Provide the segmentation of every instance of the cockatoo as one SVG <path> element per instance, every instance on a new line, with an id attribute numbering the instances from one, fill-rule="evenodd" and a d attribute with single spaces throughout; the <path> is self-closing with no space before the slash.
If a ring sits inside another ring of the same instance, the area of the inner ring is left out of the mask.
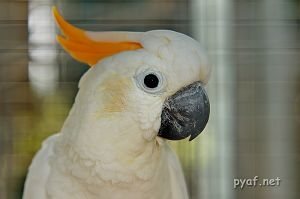
<path id="1" fill-rule="evenodd" d="M 63 34 L 57 37 L 58 41 L 69 54 L 80 62 L 87 63 L 91 68 L 84 74 L 79 83 L 79 90 L 72 108 L 60 132 L 48 138 L 43 144 L 31 163 L 25 184 L 23 199 L 157 199 L 188 199 L 188 193 L 180 163 L 176 155 L 170 148 L 166 140 L 194 139 L 205 127 L 209 117 L 209 100 L 204 88 L 210 73 L 210 69 L 205 55 L 199 43 L 186 35 L 168 30 L 156 30 L 145 32 L 98 32 L 84 31 L 67 23 L 54 7 L 53 12 L 57 23 Z"/>

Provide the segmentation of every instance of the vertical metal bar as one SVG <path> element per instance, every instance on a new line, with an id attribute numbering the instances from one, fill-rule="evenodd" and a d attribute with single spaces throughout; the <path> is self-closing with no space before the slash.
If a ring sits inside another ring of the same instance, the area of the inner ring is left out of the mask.
<path id="1" fill-rule="evenodd" d="M 199 148 L 207 152 L 202 152 L 214 156 L 202 161 L 210 161 L 207 167 L 201 167 L 199 174 L 199 178 L 201 182 L 199 186 L 200 198 L 205 199 L 233 199 L 234 195 L 232 187 L 234 156 L 235 158 L 233 140 L 235 133 L 235 120 L 236 70 L 231 58 L 232 52 L 232 12 L 232 0 L 195 0 L 192 5 L 194 34 L 206 49 L 213 67 L 211 79 L 208 85 L 208 91 L 211 101 L 211 115 L 207 132 L 207 136 L 202 138 Z M 207 148 L 201 147 L 202 144 L 205 144 Z"/>
<path id="2" fill-rule="evenodd" d="M 29 3 L 28 21 L 29 39 L 29 51 L 30 61 L 28 66 L 29 76 L 30 83 L 33 89 L 37 94 L 44 95 L 51 93 L 55 90 L 58 83 L 59 72 L 58 69 L 56 48 L 55 41 L 55 29 L 54 22 L 52 16 L 51 9 L 53 5 L 53 0 L 46 0 L 42 1 L 36 0 L 30 0 Z"/>
<path id="3" fill-rule="evenodd" d="M 267 193 L 262 193 L 262 196 L 274 199 L 284 198 L 293 198 L 293 194 L 298 188 L 292 178 L 296 173 L 296 159 L 293 154 L 296 147 L 293 143 L 297 133 L 296 130 L 295 121 L 293 116 L 294 108 L 293 102 L 291 98 L 296 91 L 296 80 L 300 70 L 294 71 L 297 67 L 293 66 L 293 60 L 287 55 L 294 50 L 294 42 L 296 42 L 295 30 L 296 26 L 292 26 L 286 19 L 292 16 L 292 12 L 296 2 L 281 0 L 264 0 L 262 4 L 264 21 L 263 30 L 265 45 L 265 62 L 266 100 L 265 110 L 266 116 L 265 118 L 266 138 L 264 149 L 267 155 L 263 163 L 267 169 L 263 170 L 266 178 L 281 178 L 281 186 L 272 189 Z M 280 60 L 280 62 L 276 62 L 273 60 Z"/>

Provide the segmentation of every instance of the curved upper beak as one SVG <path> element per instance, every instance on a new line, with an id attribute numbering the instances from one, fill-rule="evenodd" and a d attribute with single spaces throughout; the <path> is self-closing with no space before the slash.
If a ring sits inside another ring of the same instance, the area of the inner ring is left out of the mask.
<path id="1" fill-rule="evenodd" d="M 201 82 L 197 81 L 181 89 L 167 99 L 164 103 L 162 112 L 161 117 L 161 125 L 158 134 L 158 136 L 171 140 L 178 140 L 183 139 L 189 136 L 190 141 L 197 137 L 204 129 L 208 121 L 210 110 L 210 106 L 208 97 L 203 87 L 202 86 Z"/>

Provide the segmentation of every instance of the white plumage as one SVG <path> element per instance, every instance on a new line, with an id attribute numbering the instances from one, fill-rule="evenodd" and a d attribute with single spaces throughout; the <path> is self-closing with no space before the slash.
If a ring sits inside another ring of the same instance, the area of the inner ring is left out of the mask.
<path id="1" fill-rule="evenodd" d="M 109 56 L 95 64 L 81 79 L 79 85 L 79 91 L 74 104 L 63 126 L 61 132 L 48 138 L 34 158 L 28 172 L 23 199 L 122 199 L 126 198 L 135 199 L 189 199 L 181 167 L 177 158 L 164 139 L 156 136 L 160 126 L 162 106 L 167 97 L 171 95 L 181 88 L 195 81 L 207 82 L 209 70 L 202 50 L 197 42 L 185 35 L 167 30 L 159 30 L 142 33 L 136 33 L 135 38 L 138 38 L 142 48 L 134 50 L 125 51 Z M 164 76 L 162 88 L 154 94 L 146 92 L 139 87 L 139 76 L 149 70 L 156 71 Z M 91 39 L 96 41 L 96 33 L 85 33 Z"/>

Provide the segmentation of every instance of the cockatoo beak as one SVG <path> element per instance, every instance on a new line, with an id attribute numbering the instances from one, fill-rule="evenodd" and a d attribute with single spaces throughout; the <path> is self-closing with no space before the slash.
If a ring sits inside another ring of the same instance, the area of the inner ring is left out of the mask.
<path id="1" fill-rule="evenodd" d="M 208 97 L 203 87 L 202 88 L 202 83 L 198 81 L 187 86 L 181 89 L 167 99 L 164 104 L 161 116 L 161 126 L 158 133 L 158 136 L 171 140 L 180 140 L 186 138 L 190 135 L 190 141 L 197 137 L 204 129 L 208 121 L 210 110 L 210 106 Z"/>

